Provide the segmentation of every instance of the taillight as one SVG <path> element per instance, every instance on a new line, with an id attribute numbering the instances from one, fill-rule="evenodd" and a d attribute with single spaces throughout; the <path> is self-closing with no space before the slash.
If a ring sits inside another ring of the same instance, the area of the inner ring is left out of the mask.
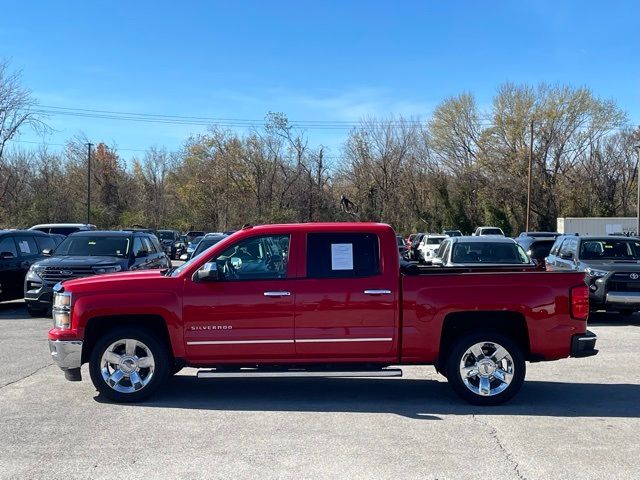
<path id="1" fill-rule="evenodd" d="M 570 289 L 570 301 L 571 317 L 580 320 L 587 320 L 589 312 L 589 292 L 586 285 L 579 285 Z"/>

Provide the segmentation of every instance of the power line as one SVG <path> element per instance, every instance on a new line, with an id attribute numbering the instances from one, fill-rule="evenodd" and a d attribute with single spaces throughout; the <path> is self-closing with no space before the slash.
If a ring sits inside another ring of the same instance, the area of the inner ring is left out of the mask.
<path id="1" fill-rule="evenodd" d="M 130 112 L 64 107 L 43 105 L 35 112 L 54 116 L 59 115 L 76 117 L 137 122 L 159 124 L 205 126 L 216 126 L 230 128 L 253 128 L 264 127 L 268 122 L 267 120 L 177 115 Z M 378 126 L 413 126 L 428 125 L 428 120 L 417 119 L 385 120 L 366 119 L 359 121 L 325 120 L 288 120 L 289 126 L 312 130 L 348 130 L 369 125 Z M 493 127 L 497 125 L 488 115 L 481 115 L 481 119 L 473 124 L 478 127 Z M 630 128 L 638 128 L 637 124 L 628 123 L 609 129 L 611 131 L 618 131 Z"/>

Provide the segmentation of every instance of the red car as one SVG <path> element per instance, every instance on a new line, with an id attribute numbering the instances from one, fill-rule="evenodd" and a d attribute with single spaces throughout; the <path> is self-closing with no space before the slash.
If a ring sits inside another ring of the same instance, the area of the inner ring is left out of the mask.
<path id="1" fill-rule="evenodd" d="M 400 266 L 395 232 L 387 225 L 367 223 L 320 223 L 247 227 L 225 239 L 177 269 L 109 274 L 64 282 L 55 289 L 54 328 L 48 333 L 51 353 L 69 380 L 81 380 L 80 366 L 88 362 L 91 379 L 100 394 L 114 401 L 139 401 L 157 390 L 169 375 L 186 366 L 199 368 L 198 377 L 297 376 L 326 377 L 401 376 L 401 370 L 393 365 L 434 365 L 463 399 L 479 405 L 499 404 L 509 399 L 520 389 L 525 377 L 525 362 L 595 355 L 596 336 L 587 330 L 588 292 L 581 273 L 518 272 L 508 269 L 430 269 L 408 264 Z"/>

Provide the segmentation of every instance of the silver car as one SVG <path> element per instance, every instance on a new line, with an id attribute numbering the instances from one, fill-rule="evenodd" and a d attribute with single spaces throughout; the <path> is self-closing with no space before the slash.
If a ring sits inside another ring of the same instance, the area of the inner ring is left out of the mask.
<path id="1" fill-rule="evenodd" d="M 470 237 L 464 236 L 462 237 L 450 237 L 443 241 L 430 263 L 435 266 L 454 267 L 468 267 L 517 266 L 535 266 L 535 264 L 520 245 L 511 238 L 492 236 L 486 236 Z"/>

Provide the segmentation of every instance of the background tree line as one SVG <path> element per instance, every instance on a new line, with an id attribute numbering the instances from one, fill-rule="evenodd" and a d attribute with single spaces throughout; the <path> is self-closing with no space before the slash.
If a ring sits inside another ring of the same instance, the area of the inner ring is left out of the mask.
<path id="1" fill-rule="evenodd" d="M 640 139 L 639 131 L 628 128 L 626 113 L 612 101 L 601 99 L 586 88 L 542 84 L 535 87 L 507 83 L 498 88 L 490 106 L 482 109 L 470 92 L 444 100 L 425 121 L 400 117 L 363 119 L 346 137 L 342 151 L 330 158 L 323 147 L 311 147 L 306 133 L 294 127 L 282 113 L 268 113 L 264 127 L 245 135 L 212 126 L 206 133 L 189 138 L 178 152 L 152 147 L 142 156 L 125 163 L 116 150 L 99 143 L 92 155 L 91 221 L 102 228 L 122 227 L 140 224 L 158 228 L 228 230 L 250 223 L 362 220 L 391 223 L 401 233 L 458 228 L 468 233 L 478 225 L 495 225 L 514 235 L 525 227 L 528 161 L 531 142 L 530 126 L 533 121 L 533 174 L 532 225 L 533 229 L 555 230 L 557 216 L 634 216 L 637 158 L 634 148 Z M 34 110 L 35 100 L 0 63 L 0 227 L 23 227 L 42 222 L 78 222 L 86 219 L 86 138 L 70 138 L 63 152 L 52 152 L 44 148 L 26 150 L 11 142 L 21 127 L 47 128 Z M 343 194 L 356 205 L 352 209 L 340 208 Z"/>

